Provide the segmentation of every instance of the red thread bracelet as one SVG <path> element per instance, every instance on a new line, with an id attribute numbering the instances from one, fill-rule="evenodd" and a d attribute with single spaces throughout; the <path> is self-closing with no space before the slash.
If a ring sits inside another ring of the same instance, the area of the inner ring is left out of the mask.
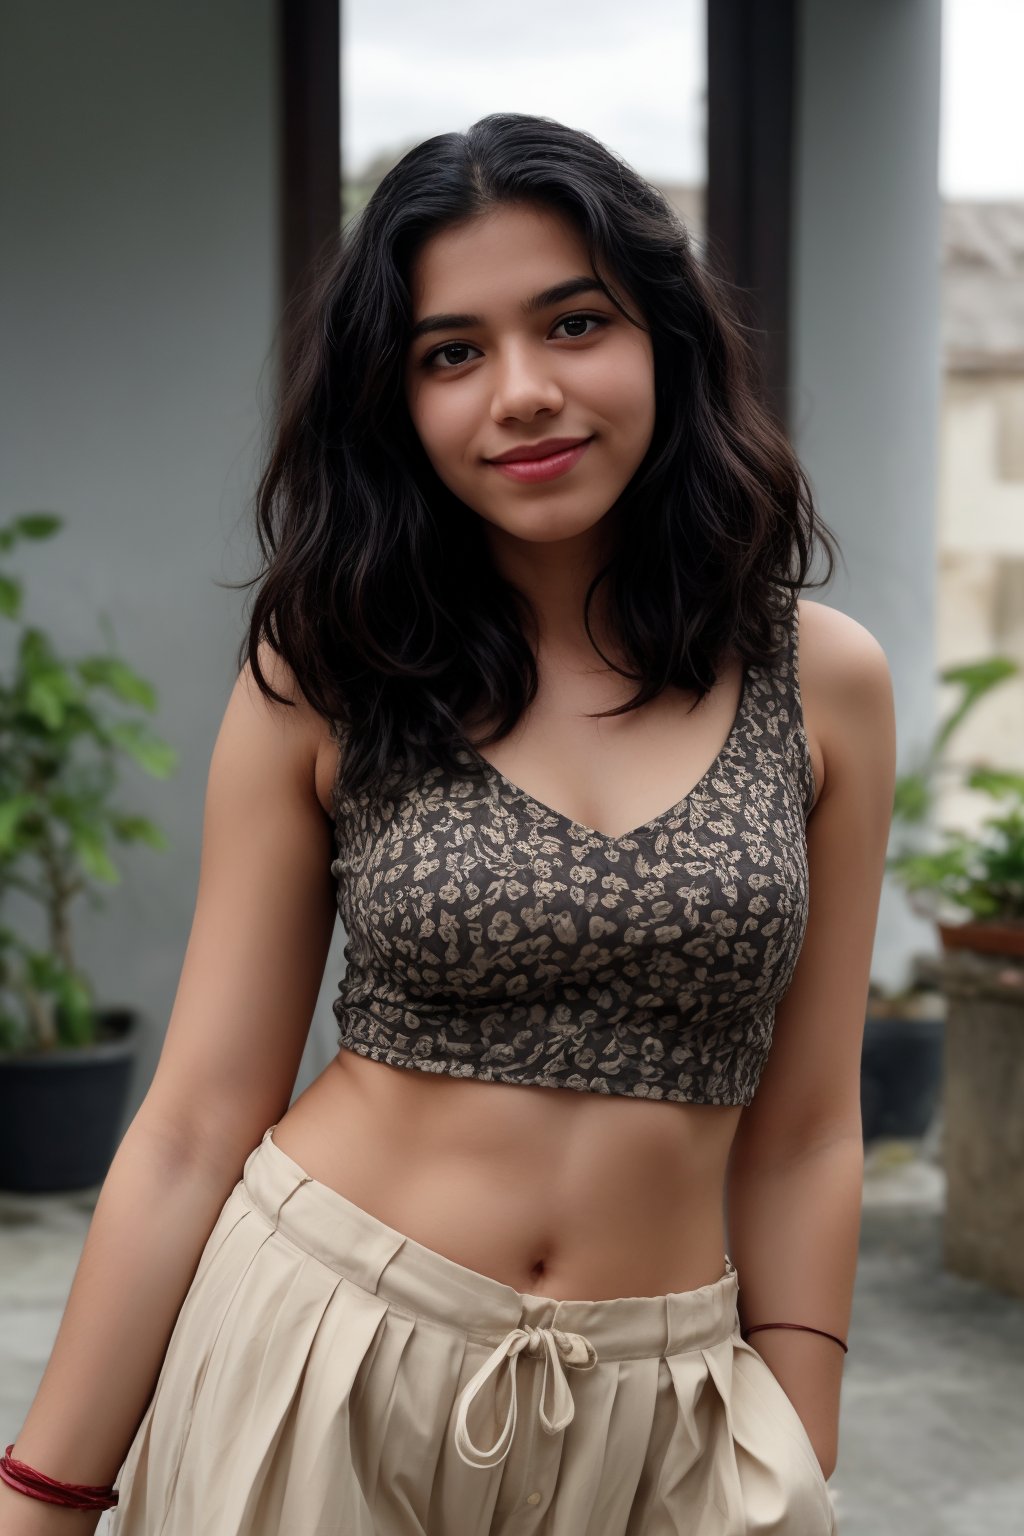
<path id="1" fill-rule="evenodd" d="M 117 1506 L 119 1492 L 111 1485 L 82 1485 L 53 1479 L 11 1456 L 15 1442 L 11 1442 L 0 1460 L 0 1479 L 17 1491 L 46 1502 L 64 1507 L 102 1510 Z"/>

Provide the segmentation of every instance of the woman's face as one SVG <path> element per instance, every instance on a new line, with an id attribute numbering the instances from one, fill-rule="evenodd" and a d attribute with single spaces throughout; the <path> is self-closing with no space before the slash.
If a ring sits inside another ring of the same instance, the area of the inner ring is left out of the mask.
<path id="1" fill-rule="evenodd" d="M 494 526 L 523 541 L 548 542 L 584 535 L 606 515 L 641 463 L 652 438 L 655 412 L 653 351 L 649 332 L 624 317 L 610 300 L 592 266 L 583 241 L 569 221 L 553 211 L 531 205 L 506 205 L 436 234 L 421 248 L 410 275 L 413 331 L 406 362 L 406 396 L 414 426 L 436 474 L 452 492 Z M 632 300 L 617 287 L 615 292 L 636 321 L 641 319 Z M 501 468 L 493 461 L 508 454 L 526 456 Z M 565 442 L 586 445 L 559 453 Z"/>

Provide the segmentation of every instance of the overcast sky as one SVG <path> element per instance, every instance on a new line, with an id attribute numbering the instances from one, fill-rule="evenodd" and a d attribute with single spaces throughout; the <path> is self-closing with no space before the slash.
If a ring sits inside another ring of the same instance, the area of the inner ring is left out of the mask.
<path id="1" fill-rule="evenodd" d="M 652 179 L 702 182 L 705 162 L 705 0 L 523 0 L 515 6 L 475 0 L 343 0 L 343 142 L 346 176 L 358 170 L 374 153 L 464 126 L 492 110 L 538 112 L 590 131 Z M 939 171 L 940 188 L 946 197 L 1024 198 L 1024 0 L 943 0 L 943 60 Z"/>
<path id="2" fill-rule="evenodd" d="M 525 0 L 503 5 L 483 0 L 343 0 L 343 60 L 344 79 L 342 137 L 346 174 L 356 170 L 379 148 L 465 127 L 488 112 L 504 110 L 539 113 L 593 133 L 648 176 L 696 182 L 704 178 L 704 0 Z"/>

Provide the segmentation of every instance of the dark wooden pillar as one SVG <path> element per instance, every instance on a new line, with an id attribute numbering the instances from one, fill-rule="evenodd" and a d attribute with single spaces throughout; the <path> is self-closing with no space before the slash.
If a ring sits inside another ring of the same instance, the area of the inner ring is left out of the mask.
<path id="1" fill-rule="evenodd" d="M 340 85 L 340 0 L 277 0 L 279 79 L 279 183 L 282 346 L 287 357 L 291 332 L 289 318 L 294 301 L 305 291 L 326 241 L 338 232 L 341 216 Z"/>
<path id="2" fill-rule="evenodd" d="M 707 0 L 708 116 L 707 255 L 711 266 L 745 290 L 744 320 L 756 327 L 768 400 L 783 426 L 789 425 L 789 347 L 793 172 L 798 0 Z"/>

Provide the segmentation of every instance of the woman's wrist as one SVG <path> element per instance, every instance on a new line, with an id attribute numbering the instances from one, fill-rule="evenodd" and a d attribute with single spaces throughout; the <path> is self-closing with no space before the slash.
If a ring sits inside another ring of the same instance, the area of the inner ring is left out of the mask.
<path id="1" fill-rule="evenodd" d="M 0 1536 L 93 1536 L 104 1512 L 97 1510 L 80 1510 L 53 1505 L 19 1492 L 0 1480 Z"/>

